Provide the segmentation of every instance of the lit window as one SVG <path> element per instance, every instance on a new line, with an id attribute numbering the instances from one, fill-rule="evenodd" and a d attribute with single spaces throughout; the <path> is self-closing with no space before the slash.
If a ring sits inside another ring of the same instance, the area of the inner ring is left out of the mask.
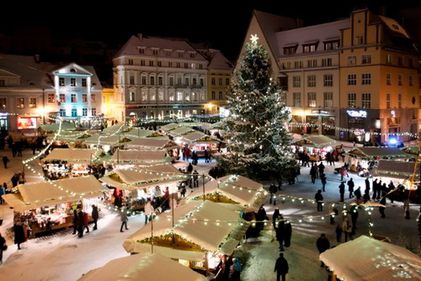
<path id="1" fill-rule="evenodd" d="M 96 116 L 96 108 L 92 108 L 91 111 L 92 112 L 91 116 Z"/>
<path id="2" fill-rule="evenodd" d="M 72 103 L 76 103 L 77 102 L 76 95 L 77 94 L 71 94 L 71 101 Z"/>
<path id="3" fill-rule="evenodd" d="M 60 103 L 65 103 L 66 102 L 65 95 L 66 94 L 60 94 L 59 97 Z"/>
<path id="4" fill-rule="evenodd" d="M 59 86 L 65 86 L 65 79 L 61 77 L 59 79 Z"/>
<path id="5" fill-rule="evenodd" d="M 87 94 L 82 94 L 82 101 L 83 103 L 87 103 L 88 102 L 87 98 Z"/>
<path id="6" fill-rule="evenodd" d="M 73 87 L 77 86 L 76 85 L 76 79 L 75 78 L 71 78 L 71 83 L 69 84 Z"/>
<path id="7" fill-rule="evenodd" d="M 316 97 L 316 93 L 314 92 L 309 92 L 308 95 L 308 107 L 316 108 L 315 107 L 317 106 Z"/>
<path id="8" fill-rule="evenodd" d="M 36 98 L 30 98 L 29 101 L 29 108 L 36 108 L 37 104 L 36 103 Z"/>
<path id="9" fill-rule="evenodd" d="M 87 108 L 83 108 L 82 110 L 82 114 L 83 116 L 87 116 L 88 109 Z"/>
<path id="10" fill-rule="evenodd" d="M 17 98 L 16 103 L 17 101 L 17 108 L 22 109 L 25 107 L 24 100 L 24 98 Z"/>

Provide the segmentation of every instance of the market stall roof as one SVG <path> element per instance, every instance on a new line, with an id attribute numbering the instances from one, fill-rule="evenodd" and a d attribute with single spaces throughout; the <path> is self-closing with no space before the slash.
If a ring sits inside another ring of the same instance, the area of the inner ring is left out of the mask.
<path id="1" fill-rule="evenodd" d="M 168 151 L 164 150 L 123 150 L 117 149 L 112 156 L 111 161 L 116 162 L 125 162 L 141 164 L 166 163 L 171 162 L 172 159 L 166 155 Z"/>
<path id="2" fill-rule="evenodd" d="M 217 139 L 213 137 L 198 131 L 193 131 L 195 132 L 190 132 L 186 134 L 179 136 L 178 137 L 185 141 L 190 143 L 199 142 L 218 142 L 218 140 Z"/>
<path id="3" fill-rule="evenodd" d="M 302 139 L 297 139 L 297 141 L 293 141 L 294 144 L 306 146 L 310 146 L 318 148 L 323 148 L 329 146 L 334 146 L 338 143 L 335 140 L 329 137 L 322 135 L 304 135 L 303 134 Z"/>
<path id="4" fill-rule="evenodd" d="M 129 281 L 141 280 L 156 281 L 178 280 L 189 281 L 203 281 L 208 280 L 206 277 L 179 263 L 161 255 L 155 253 L 153 254 L 146 252 L 126 257 L 115 259 L 109 262 L 102 267 L 90 271 L 78 280 L 81 281 L 120 281 L 124 280 Z"/>
<path id="5" fill-rule="evenodd" d="M 40 129 L 47 132 L 57 132 L 59 128 L 59 123 L 56 123 L 52 124 L 43 124 L 39 126 Z M 76 129 L 75 124 L 73 123 L 63 121 L 61 127 L 62 131 L 71 131 Z"/>
<path id="6" fill-rule="evenodd" d="M 172 141 L 166 136 L 165 138 L 156 138 L 152 137 L 146 138 L 138 138 L 126 144 L 125 143 L 125 148 L 138 148 L 152 150 L 166 149 L 170 149 L 178 147 L 176 143 Z"/>
<path id="7" fill-rule="evenodd" d="M 121 133 L 128 130 L 129 128 L 129 126 L 125 125 L 121 123 L 122 124 L 116 124 L 114 125 L 103 129 L 102 134 L 107 135 L 113 135 Z"/>
<path id="8" fill-rule="evenodd" d="M 375 176 L 379 176 L 395 178 L 406 179 L 413 175 L 415 170 L 414 171 L 416 162 L 395 161 L 391 160 L 379 160 L 377 167 L 373 169 L 373 175 Z"/>
<path id="9" fill-rule="evenodd" d="M 340 278 L 347 281 L 358 281 L 362 280 L 369 281 L 376 281 L 380 280 L 385 281 L 414 280 L 421 280 L 421 259 L 416 255 L 404 248 L 385 242 L 383 242 L 363 235 L 355 239 L 339 245 L 320 254 L 320 260 L 324 263 Z"/>
<path id="10" fill-rule="evenodd" d="M 175 130 L 174 129 L 179 127 L 181 125 L 177 123 L 170 123 L 165 125 L 164 125 L 160 127 L 160 131 L 161 130 L 165 132 L 167 132 L 171 130 Z"/>
<path id="11" fill-rule="evenodd" d="M 124 132 L 124 136 L 126 136 L 130 138 L 142 138 L 149 137 L 157 135 L 159 135 L 160 134 L 155 131 L 151 130 L 147 130 L 136 127 L 132 127 L 126 132 Z"/>
<path id="12" fill-rule="evenodd" d="M 86 138 L 90 136 L 89 132 L 87 131 L 62 131 L 61 134 L 57 136 L 57 140 L 59 140 L 69 142 L 82 141 Z M 55 137 L 51 135 L 50 134 L 49 139 L 53 139 Z"/>
<path id="13" fill-rule="evenodd" d="M 10 206 L 20 211 L 35 209 L 39 207 L 74 201 L 84 198 L 90 198 L 102 195 L 101 184 L 94 176 L 85 176 L 87 177 L 68 178 L 50 182 L 52 183 L 44 182 L 32 183 L 20 185 L 17 187 L 20 195 L 12 194 L 6 198 L 5 198 Z"/>
<path id="14" fill-rule="evenodd" d="M 90 145 L 104 145 L 117 146 L 122 145 L 127 142 L 131 140 L 123 135 L 111 135 L 113 136 L 101 135 L 96 134 L 89 137 L 84 140 L 84 143 Z"/>
<path id="15" fill-rule="evenodd" d="M 404 158 L 409 156 L 399 148 L 385 147 L 358 147 L 353 149 L 346 153 L 348 154 L 355 157 L 370 159 L 377 158 L 377 157 L 384 158 Z"/>
<path id="16" fill-rule="evenodd" d="M 415 146 L 411 145 L 412 146 L 407 146 L 403 148 L 402 147 L 402 151 L 404 151 L 406 153 L 413 155 L 418 156 L 420 151 L 420 147 L 419 146 Z"/>
<path id="17" fill-rule="evenodd" d="M 233 204 L 225 204 L 206 201 L 202 202 L 193 200 L 175 209 L 174 212 L 177 213 L 176 222 L 174 228 L 171 228 L 171 218 L 170 213 L 165 213 L 160 215 L 158 220 L 154 224 L 154 236 L 160 236 L 172 233 L 178 235 L 208 251 L 215 252 L 220 250 L 222 245 L 229 243 L 230 246 L 234 243 L 228 240 L 236 238 L 227 236 L 239 226 L 242 221 L 240 217 L 241 206 Z M 150 238 L 150 230 L 143 228 L 133 234 L 124 242 L 123 247 L 129 252 L 137 252 L 136 245 L 143 240 Z M 225 249 L 225 254 L 231 254 L 238 242 L 238 239 L 236 245 Z"/>
<path id="18" fill-rule="evenodd" d="M 63 160 L 69 162 L 80 162 L 87 163 L 91 162 L 91 161 L 94 156 L 96 152 L 96 150 L 88 149 L 80 149 L 60 148 L 54 148 L 42 161 Z"/>
<path id="19" fill-rule="evenodd" d="M 218 179 L 209 181 L 205 186 L 205 191 L 207 194 L 217 192 L 222 194 L 228 198 L 240 204 L 245 207 L 250 209 L 254 211 L 258 209 L 261 205 L 266 197 L 267 193 L 263 188 L 263 185 L 246 177 L 235 175 L 228 175 Z M 203 195 L 203 191 L 196 190 L 188 197 L 199 197 Z"/>
<path id="20" fill-rule="evenodd" d="M 209 128 L 214 129 L 225 129 L 224 124 L 222 121 L 219 121 L 210 125 L 212 126 Z"/>
<path id="21" fill-rule="evenodd" d="M 168 132 L 168 134 L 174 137 L 179 136 L 185 135 L 186 134 L 190 132 L 194 132 L 195 130 L 188 126 L 181 126 L 179 127 L 174 129 Z"/>

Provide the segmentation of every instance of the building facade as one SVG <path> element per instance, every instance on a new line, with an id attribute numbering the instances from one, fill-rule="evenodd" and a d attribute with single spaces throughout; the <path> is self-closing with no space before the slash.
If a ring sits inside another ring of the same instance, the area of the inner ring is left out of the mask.
<path id="1" fill-rule="evenodd" d="M 122 47 L 113 60 L 114 68 L 113 73 L 115 93 L 118 101 L 125 105 L 124 110 L 119 113 L 124 120 L 134 117 L 145 119 L 152 119 L 179 118 L 205 114 L 205 106 L 207 102 L 207 87 L 208 61 L 185 40 L 153 37 L 145 37 L 141 35 L 131 37 L 126 44 Z"/>

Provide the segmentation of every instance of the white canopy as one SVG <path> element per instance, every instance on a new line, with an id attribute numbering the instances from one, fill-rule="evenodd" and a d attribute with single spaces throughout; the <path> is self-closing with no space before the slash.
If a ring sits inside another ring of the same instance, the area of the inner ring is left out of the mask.
<path id="1" fill-rule="evenodd" d="M 160 131 L 161 130 L 165 132 L 172 130 L 180 126 L 180 124 L 176 123 L 170 123 L 168 124 L 167 124 L 163 126 L 160 127 Z"/>
<path id="2" fill-rule="evenodd" d="M 127 138 L 123 135 L 117 135 L 107 136 L 103 135 L 101 136 L 97 134 L 89 137 L 84 140 L 84 143 L 90 145 L 105 145 L 116 146 L 123 145 L 123 143 L 128 141 L 131 140 Z"/>
<path id="3" fill-rule="evenodd" d="M 90 163 L 93 157 L 93 156 L 96 152 L 96 150 L 86 149 L 78 149 L 58 148 L 54 148 L 42 161 L 63 160 L 69 162 L 77 162 Z"/>
<path id="4" fill-rule="evenodd" d="M 194 132 L 195 130 L 190 127 L 186 126 L 181 126 L 179 127 L 174 129 L 168 132 L 169 135 L 174 136 L 179 136 L 184 135 L 190 132 Z"/>
<path id="5" fill-rule="evenodd" d="M 218 142 L 218 140 L 213 137 L 198 131 L 193 131 L 195 132 L 190 132 L 180 136 L 179 137 L 186 142 L 190 143 L 199 142 Z"/>
<path id="6" fill-rule="evenodd" d="M 342 244 L 326 251 L 320 255 L 320 260 L 326 264 L 338 277 L 346 281 L 378 281 L 421 280 L 421 260 L 418 256 L 407 250 L 399 246 L 384 242 L 363 235 L 358 238 Z"/>
<path id="7" fill-rule="evenodd" d="M 166 156 L 167 151 L 163 150 L 120 150 L 118 149 L 113 155 L 111 160 L 114 162 L 122 162 L 141 163 L 145 164 L 170 162 L 171 158 Z"/>
<path id="8" fill-rule="evenodd" d="M 159 133 L 155 132 L 157 131 L 150 130 L 147 130 L 135 127 L 131 127 L 129 131 L 125 132 L 124 135 L 130 138 L 143 138 L 152 136 Z"/>
<path id="9" fill-rule="evenodd" d="M 102 195 L 101 184 L 94 176 L 87 176 L 85 177 L 69 178 L 53 181 L 50 183 L 43 181 L 43 182 L 24 184 L 17 187 L 21 196 L 14 194 L 8 194 L 3 196 L 7 203 L 17 211 L 21 211 L 35 209 L 39 207 L 74 201 L 84 198 L 90 198 Z"/>
<path id="10" fill-rule="evenodd" d="M 114 135 L 128 130 L 129 128 L 129 127 L 123 124 L 115 124 L 115 125 L 105 128 L 104 129 L 102 132 L 103 134 L 108 135 Z"/>
<path id="11" fill-rule="evenodd" d="M 148 138 L 138 138 L 126 144 L 125 143 L 125 148 L 130 149 L 139 149 L 152 150 L 156 150 L 169 149 L 178 147 L 178 145 L 167 137 L 163 138 L 158 138 L 150 137 Z"/>
<path id="12" fill-rule="evenodd" d="M 204 281 L 208 279 L 192 270 L 169 258 L 157 254 L 144 253 L 112 260 L 102 267 L 91 271 L 78 280 L 81 281 L 133 281 L 138 281 L 142 280 L 155 281 L 180 280 L 185 281 Z"/>
<path id="13" fill-rule="evenodd" d="M 229 234 L 238 226 L 241 221 L 240 215 L 241 207 L 233 204 L 224 204 L 207 201 L 202 202 L 196 201 L 192 201 L 175 209 L 175 226 L 171 229 L 171 218 L 170 213 L 165 213 L 160 215 L 158 220 L 154 224 L 154 236 L 161 236 L 166 234 L 173 233 L 199 246 L 206 251 L 217 252 L 226 240 Z M 123 245 L 126 251 L 133 253 L 137 251 L 136 245 L 143 240 L 151 237 L 150 228 L 143 228 L 133 234 L 125 241 Z M 233 248 L 230 249 L 232 254 Z"/>

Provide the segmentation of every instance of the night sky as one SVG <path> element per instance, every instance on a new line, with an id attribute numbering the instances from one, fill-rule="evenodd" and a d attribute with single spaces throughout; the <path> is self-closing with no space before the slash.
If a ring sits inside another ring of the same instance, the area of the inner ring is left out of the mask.
<path id="1" fill-rule="evenodd" d="M 380 12 L 380 7 L 384 6 L 385 15 L 401 19 L 400 10 L 410 8 L 421 7 L 421 3 L 417 0 L 383 1 L 311 1 L 257 0 L 173 1 L 145 0 L 131 1 L 125 0 L 113 1 L 109 4 L 104 1 L 99 2 L 75 0 L 71 1 L 33 1 L 25 3 L 19 1 L 2 3 L 2 8 L 0 14 L 0 34 L 17 38 L 31 53 L 33 48 L 38 48 L 41 52 L 48 45 L 54 45 L 58 39 L 62 43 L 72 45 L 74 40 L 102 41 L 106 43 L 107 47 L 115 51 L 123 45 L 131 35 L 139 33 L 152 36 L 163 36 L 187 38 L 194 42 L 207 42 L 210 47 L 221 49 L 226 56 L 232 60 L 236 59 L 242 44 L 251 16 L 253 8 L 264 11 L 285 16 L 303 19 L 306 25 L 331 21 L 341 18 L 348 17 L 352 9 L 367 5 L 375 12 Z M 15 45 L 15 51 L 21 48 Z"/>

